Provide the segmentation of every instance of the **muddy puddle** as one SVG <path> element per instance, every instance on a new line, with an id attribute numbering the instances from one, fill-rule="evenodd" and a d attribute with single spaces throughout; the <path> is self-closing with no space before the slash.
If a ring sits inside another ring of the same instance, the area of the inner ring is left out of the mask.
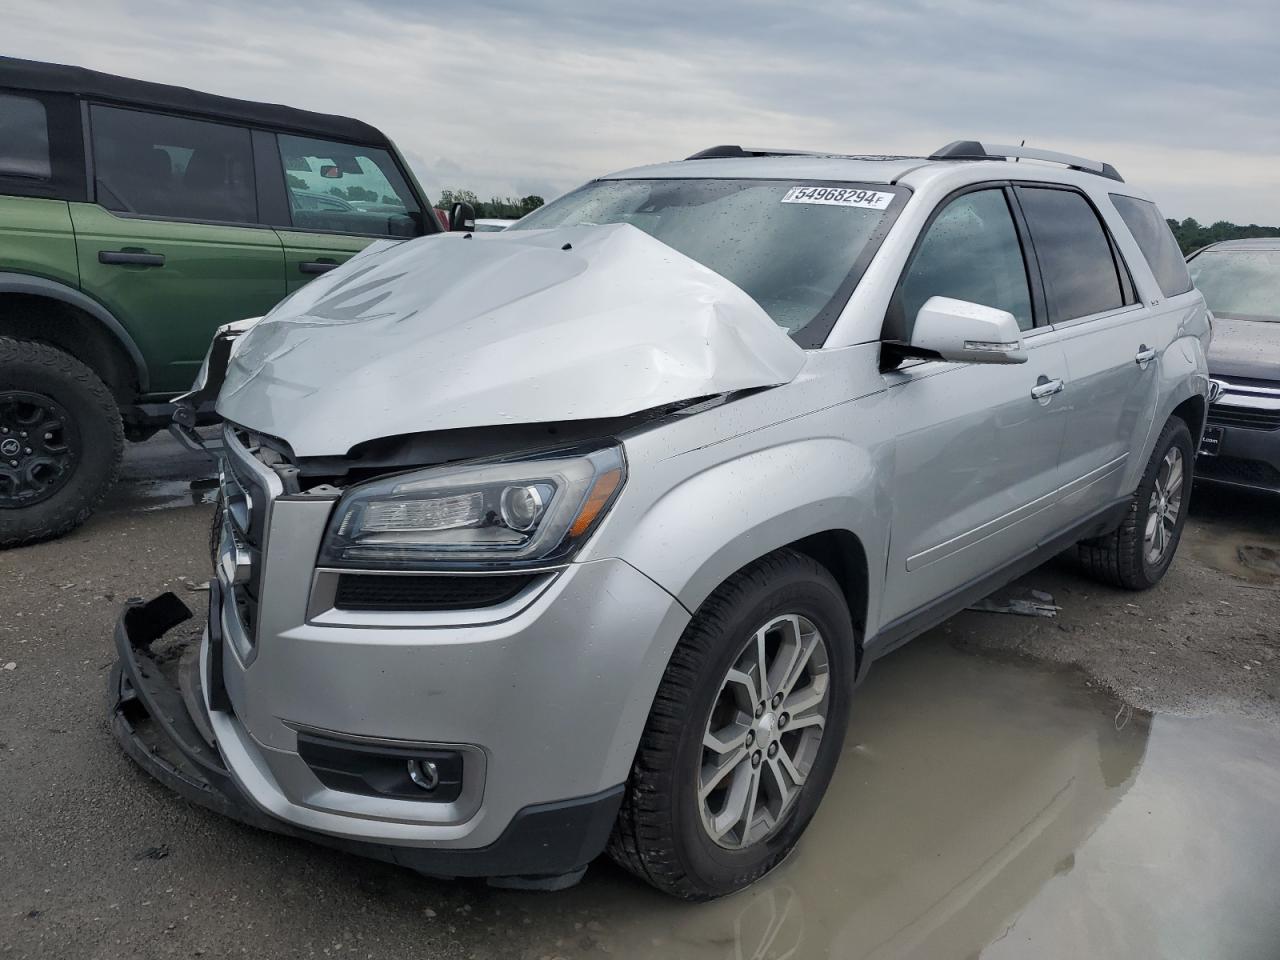
<path id="1" fill-rule="evenodd" d="M 471 915 L 473 923 L 496 923 L 482 956 L 736 959 L 1051 957 L 1280 958 L 1280 727 L 1223 720 L 1186 720 L 1135 711 L 1094 687 L 1078 671 L 963 653 L 930 636 L 878 663 L 860 691 L 844 755 L 822 807 L 792 859 L 753 888 L 712 904 L 686 905 L 652 893 L 605 862 L 597 863 L 579 888 L 554 895 L 495 893 Z"/>
<path id="2" fill-rule="evenodd" d="M 105 512 L 148 511 L 214 503 L 217 491 L 216 469 L 212 461 L 204 455 L 187 450 L 166 433 L 161 433 L 144 442 L 127 444 L 118 481 L 104 500 L 101 510 Z"/>
<path id="3" fill-rule="evenodd" d="M 1280 503 L 1280 497 L 1205 485 L 1195 487 L 1188 527 L 1180 547 L 1202 563 L 1237 579 L 1259 585 L 1280 585 Z"/>

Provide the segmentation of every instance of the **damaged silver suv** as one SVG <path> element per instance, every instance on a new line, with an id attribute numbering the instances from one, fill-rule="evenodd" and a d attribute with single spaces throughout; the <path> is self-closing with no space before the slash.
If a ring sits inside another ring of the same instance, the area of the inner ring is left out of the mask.
<path id="1" fill-rule="evenodd" d="M 498 234 L 441 234 L 372 248 L 298 291 L 245 333 L 216 340 L 204 372 L 226 426 L 209 626 L 176 679 L 163 635 L 191 614 L 172 594 L 126 608 L 118 627 L 112 710 L 116 737 L 147 770 L 189 798 L 256 825 L 442 876 L 482 876 L 510 886 L 555 887 L 574 882 L 601 851 L 664 891 L 689 900 L 717 897 L 751 884 L 786 857 L 815 813 L 840 755 L 854 690 L 874 660 L 1047 558 L 1071 547 L 1091 573 L 1122 588 L 1147 589 L 1164 575 L 1179 543 L 1206 406 L 1209 324 L 1202 298 L 1179 273 L 1151 268 L 1168 235 L 1157 208 L 1107 165 L 1070 156 L 965 141 L 925 158 L 836 156 L 727 147 L 593 181 Z"/>

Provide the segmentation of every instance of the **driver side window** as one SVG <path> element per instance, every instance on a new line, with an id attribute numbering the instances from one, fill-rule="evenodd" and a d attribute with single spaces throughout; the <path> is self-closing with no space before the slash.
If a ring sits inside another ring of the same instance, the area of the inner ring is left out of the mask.
<path id="1" fill-rule="evenodd" d="M 888 335 L 908 342 L 920 307 L 932 296 L 949 297 L 1007 311 L 1015 317 L 1021 330 L 1030 330 L 1034 324 L 1026 266 L 1017 232 L 1003 189 L 993 188 L 969 192 L 951 201 L 933 220 L 904 274 L 889 311 Z"/>

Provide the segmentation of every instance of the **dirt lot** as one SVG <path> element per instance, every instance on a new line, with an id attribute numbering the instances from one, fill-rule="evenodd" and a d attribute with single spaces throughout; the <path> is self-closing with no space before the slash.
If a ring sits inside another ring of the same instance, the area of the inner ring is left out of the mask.
<path id="1" fill-rule="evenodd" d="M 1178 560 L 1161 587 L 1139 596 L 1098 587 L 1056 560 L 1023 579 L 1014 591 L 1045 590 L 1061 608 L 1055 619 L 966 612 L 878 664 L 859 691 L 845 757 L 822 810 L 795 856 L 772 876 L 743 894 L 704 907 L 670 903 L 601 861 L 577 889 L 557 894 L 521 894 L 425 878 L 235 825 L 168 795 L 120 754 L 108 731 L 104 712 L 111 628 L 123 599 L 172 589 L 199 605 L 208 568 L 206 491 L 187 482 L 208 469 L 161 439 L 130 450 L 126 479 L 102 513 L 72 537 L 0 556 L 0 957 L 644 957 L 1197 957 L 1274 959 L 1280 952 L 1280 649 L 1280 567 L 1280 507 L 1273 501 L 1201 489 Z"/>

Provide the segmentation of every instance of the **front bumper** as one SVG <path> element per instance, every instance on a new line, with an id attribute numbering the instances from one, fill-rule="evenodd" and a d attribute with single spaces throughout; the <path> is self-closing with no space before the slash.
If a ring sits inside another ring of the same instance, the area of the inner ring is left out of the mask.
<path id="1" fill-rule="evenodd" d="M 1280 494 L 1280 387 L 1255 382 L 1243 383 L 1220 381 L 1223 388 L 1220 398 L 1210 406 L 1208 421 L 1196 464 L 1196 479 L 1243 488 Z"/>
<path id="2" fill-rule="evenodd" d="M 605 846 L 622 797 L 621 785 L 586 796 L 523 806 L 505 825 L 497 839 L 480 847 L 450 847 L 388 843 L 308 829 L 265 812 L 240 786 L 215 741 L 210 743 L 213 719 L 230 716 L 217 706 L 230 706 L 218 669 L 208 669 L 221 644 L 217 632 L 204 635 L 194 694 L 185 698 L 175 682 L 166 677 L 151 645 L 192 614 L 176 596 L 168 592 L 147 603 L 135 602 L 126 607 L 115 628 L 115 643 L 119 659 L 111 675 L 109 695 L 112 731 L 127 754 L 152 776 L 187 799 L 249 825 L 277 833 L 308 839 L 346 852 L 402 865 L 428 875 L 484 877 L 517 886 L 556 887 L 575 881 Z M 218 583 L 211 583 L 211 608 L 220 608 Z"/>

